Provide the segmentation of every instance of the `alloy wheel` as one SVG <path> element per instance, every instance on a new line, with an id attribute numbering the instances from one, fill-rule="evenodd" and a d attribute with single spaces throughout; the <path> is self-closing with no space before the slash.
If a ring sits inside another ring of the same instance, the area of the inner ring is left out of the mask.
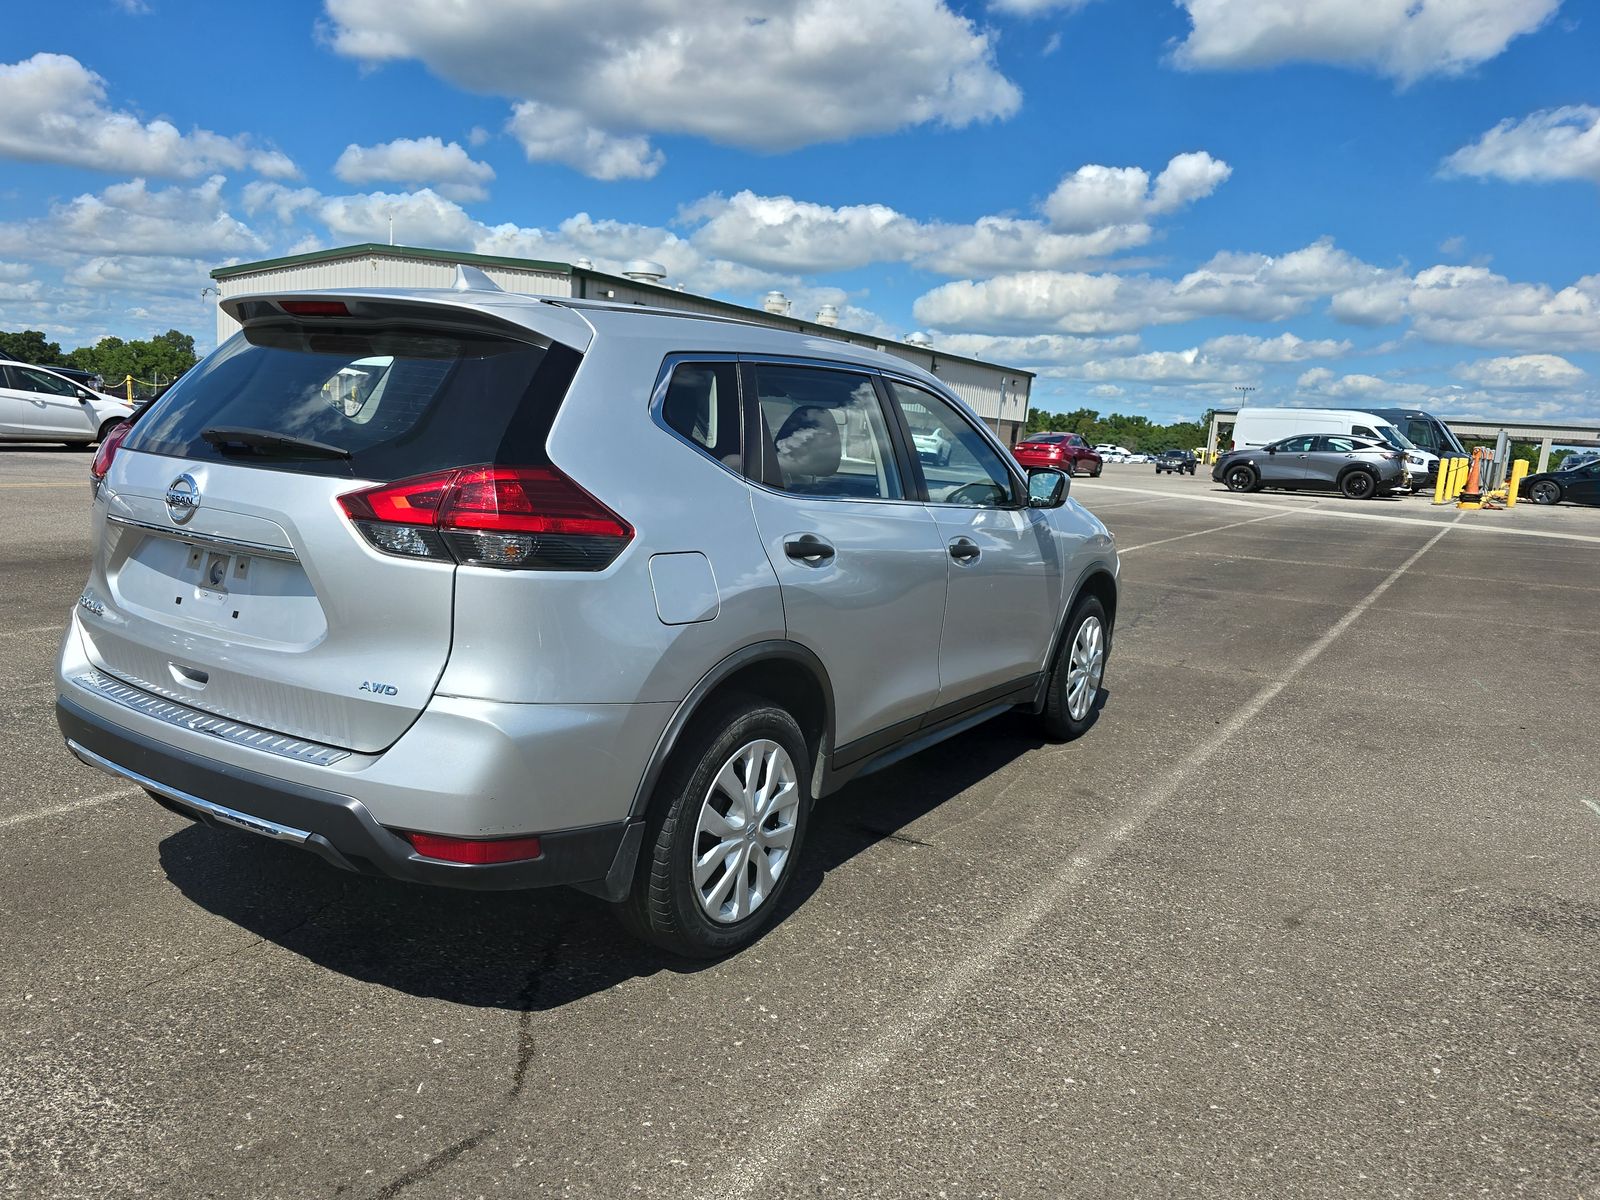
<path id="1" fill-rule="evenodd" d="M 751 742 L 734 752 L 713 779 L 700 809 L 694 843 L 692 887 L 704 914 L 717 923 L 730 924 L 752 915 L 773 893 L 789 859 L 798 820 L 801 799 L 796 768 L 788 752 L 776 741 L 764 739 Z"/>
<path id="2" fill-rule="evenodd" d="M 1072 646 L 1066 682 L 1066 698 L 1068 711 L 1073 721 L 1082 721 L 1088 714 L 1096 696 L 1103 676 L 1105 659 L 1104 629 L 1099 618 L 1091 615 L 1080 625 Z"/>
<path id="3" fill-rule="evenodd" d="M 1530 492 L 1530 498 L 1536 503 L 1548 505 L 1556 503 L 1560 497 L 1560 489 L 1555 483 L 1545 480 L 1535 484 Z"/>

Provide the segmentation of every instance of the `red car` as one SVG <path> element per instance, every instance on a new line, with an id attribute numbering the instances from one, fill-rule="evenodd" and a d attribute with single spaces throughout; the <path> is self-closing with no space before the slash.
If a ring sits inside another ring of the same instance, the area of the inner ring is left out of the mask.
<path id="1" fill-rule="evenodd" d="M 1085 470 L 1092 476 L 1100 476 L 1102 469 L 1102 457 L 1076 433 L 1047 433 L 1031 434 L 1013 448 L 1013 452 L 1017 462 L 1025 468 L 1056 468 L 1073 476 Z"/>

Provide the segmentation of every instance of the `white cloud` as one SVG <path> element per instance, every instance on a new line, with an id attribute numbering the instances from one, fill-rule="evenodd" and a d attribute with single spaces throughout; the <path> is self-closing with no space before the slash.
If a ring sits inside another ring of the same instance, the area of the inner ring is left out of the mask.
<path id="1" fill-rule="evenodd" d="M 1091 230 L 1113 225 L 1139 223 L 1154 215 L 1167 213 L 1212 193 L 1231 173 L 1231 166 L 1202 151 L 1176 155 L 1152 183 L 1144 168 L 1085 165 L 1063 180 L 1042 205 L 1045 213 L 1056 228 L 1072 231 Z"/>
<path id="2" fill-rule="evenodd" d="M 1152 351 L 1137 355 L 1101 360 L 1093 360 L 1074 366 L 1067 366 L 1051 372 L 1055 376 L 1096 380 L 1113 380 L 1141 382 L 1158 386 L 1188 384 L 1210 381 L 1227 381 L 1252 378 L 1253 372 L 1234 364 L 1217 361 L 1197 347 L 1178 351 Z"/>
<path id="3" fill-rule="evenodd" d="M 1020 103 L 1020 92 L 995 66 L 992 36 L 939 0 L 776 0 L 753 10 L 745 0 L 614 0 L 606 5 L 530 4 L 501 0 L 464 0 L 444 6 L 429 0 L 326 0 L 329 39 L 336 52 L 373 64 L 414 58 L 461 88 L 524 100 L 575 113 L 579 126 L 623 138 L 654 133 L 688 134 L 731 145 L 775 152 L 934 122 L 957 127 L 1013 115 Z"/>
<path id="4" fill-rule="evenodd" d="M 1239 334 L 1216 337 L 1205 342 L 1201 348 L 1208 354 L 1226 359 L 1278 364 L 1291 363 L 1321 358 L 1337 358 L 1351 352 L 1353 345 L 1349 340 L 1336 341 L 1331 339 L 1305 340 L 1288 331 L 1274 338 L 1265 338 Z"/>
<path id="5" fill-rule="evenodd" d="M 1418 273 L 1405 302 L 1414 330 L 1430 340 L 1474 345 L 1520 347 L 1542 350 L 1600 350 L 1600 274 L 1587 276 L 1558 291 L 1545 284 L 1513 282 L 1480 266 L 1434 266 Z"/>
<path id="6" fill-rule="evenodd" d="M 231 215 L 222 194 L 223 176 L 214 176 L 192 188 L 150 189 L 142 178 L 113 185 L 96 195 L 85 194 L 51 208 L 46 217 L 0 225 L 0 252 L 75 261 L 80 256 L 111 255 L 147 255 L 215 259 L 266 251 L 267 243 L 254 231 Z"/>
<path id="7" fill-rule="evenodd" d="M 1515 391 L 1568 389 L 1580 386 L 1589 378 L 1584 371 L 1563 357 L 1549 354 L 1530 354 L 1513 357 L 1498 357 L 1460 365 L 1455 372 L 1461 377 L 1489 388 Z"/>
<path id="8" fill-rule="evenodd" d="M 1223 252 L 1180 279 L 1051 271 L 1028 271 L 945 284 L 923 295 L 913 307 L 918 320 L 931 325 L 987 332 L 1046 330 L 1083 334 L 1133 331 L 1147 325 L 1176 323 L 1210 315 L 1273 321 L 1305 311 L 1317 298 L 1392 274 L 1362 262 L 1324 239 L 1282 256 Z"/>
<path id="9" fill-rule="evenodd" d="M 216 264 L 211 260 L 167 256 L 141 257 L 118 255 L 94 257 L 81 261 L 64 272 L 63 281 L 66 285 L 97 290 L 108 289 L 139 292 L 147 295 L 153 293 L 196 294 L 209 282 L 209 271 Z"/>
<path id="10" fill-rule="evenodd" d="M 391 218 L 395 243 L 449 249 L 473 249 L 484 227 L 459 205 L 427 188 L 418 191 L 394 193 L 377 192 L 324 198 L 313 205 L 316 216 L 340 242 L 388 242 Z"/>
<path id="11" fill-rule="evenodd" d="M 481 126 L 473 126 L 469 131 L 467 136 L 468 144 L 476 148 L 483 146 L 490 140 L 492 135 Z"/>
<path id="12" fill-rule="evenodd" d="M 1429 75 L 1457 75 L 1501 54 L 1513 39 L 1538 29 L 1559 9 L 1559 0 L 1317 0 L 1177 0 L 1189 16 L 1193 28 L 1173 54 L 1177 65 L 1193 69 L 1264 68 L 1287 62 L 1313 62 L 1370 69 L 1407 85 Z"/>
<path id="13" fill-rule="evenodd" d="M 1456 151 L 1442 165 L 1446 174 L 1499 178 L 1515 182 L 1542 182 L 1560 180 L 1585 180 L 1600 184 L 1600 106 L 1576 105 L 1534 112 L 1521 120 L 1505 119 L 1474 142 Z"/>
<path id="14" fill-rule="evenodd" d="M 414 187 L 429 185 L 450 200 L 477 201 L 487 198 L 487 184 L 495 178 L 495 170 L 486 163 L 472 159 L 458 142 L 445 143 L 438 137 L 429 136 L 415 139 L 403 138 L 372 146 L 348 145 L 334 165 L 333 172 L 342 181 L 356 185 L 376 183 L 399 183 Z"/>
<path id="15" fill-rule="evenodd" d="M 939 348 L 968 357 L 1019 366 L 1055 365 L 1084 361 L 1102 355 L 1121 355 L 1137 350 L 1140 339 L 1133 335 L 1097 338 L 1050 334 L 1027 336 L 998 336 L 937 331 L 934 335 L 934 344 Z"/>
<path id="16" fill-rule="evenodd" d="M 310 208 L 322 199 L 322 193 L 311 187 L 290 188 L 276 182 L 252 181 L 243 188 L 241 194 L 241 206 L 248 215 L 255 216 L 259 211 L 270 210 L 281 224 L 290 224 L 300 211 Z"/>
<path id="17" fill-rule="evenodd" d="M 529 161 L 546 161 L 562 163 L 598 180 L 647 179 L 654 177 L 665 163 L 665 156 L 643 136 L 616 136 L 589 124 L 580 112 L 527 100 L 516 105 L 506 127 L 520 142 Z"/>
<path id="18" fill-rule="evenodd" d="M 217 169 L 249 169 L 268 178 L 295 178 L 300 174 L 294 163 L 279 151 L 251 147 L 248 137 L 227 137 L 201 128 L 185 134 L 166 120 L 142 121 L 131 113 L 106 108 L 106 81 L 69 55 L 39 53 L 15 64 L 0 64 L 0 157 L 73 166 L 95 170 L 172 178 L 194 178 Z"/>

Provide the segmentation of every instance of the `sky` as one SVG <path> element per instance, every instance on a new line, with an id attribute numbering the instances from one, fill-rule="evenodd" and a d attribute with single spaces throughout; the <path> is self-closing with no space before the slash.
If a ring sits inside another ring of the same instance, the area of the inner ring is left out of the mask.
<path id="1" fill-rule="evenodd" d="M 642 256 L 664 264 L 670 284 L 750 305 L 777 288 L 805 318 L 831 302 L 847 327 L 894 337 L 925 331 L 937 348 L 1037 371 L 1034 405 L 1185 419 L 1236 401 L 1340 407 L 1414 405 L 1447 415 L 1600 421 L 1600 10 L 1575 0 L 442 0 L 264 0 L 226 5 L 175 0 L 75 0 L 8 7 L 0 73 L 0 329 L 39 328 L 66 347 L 181 328 L 208 349 L 215 330 L 208 271 L 223 265 L 390 237 L 401 244 L 568 261 L 584 256 L 606 271 Z"/>

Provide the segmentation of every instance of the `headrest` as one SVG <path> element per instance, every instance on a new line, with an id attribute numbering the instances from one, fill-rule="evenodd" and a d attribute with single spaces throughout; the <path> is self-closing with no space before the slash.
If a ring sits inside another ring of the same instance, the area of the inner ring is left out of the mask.
<path id="1" fill-rule="evenodd" d="M 792 481 L 797 477 L 825 478 L 837 474 L 841 459 L 842 444 L 838 426 L 831 409 L 818 406 L 804 406 L 794 409 L 774 438 L 779 465 L 786 480 Z"/>

